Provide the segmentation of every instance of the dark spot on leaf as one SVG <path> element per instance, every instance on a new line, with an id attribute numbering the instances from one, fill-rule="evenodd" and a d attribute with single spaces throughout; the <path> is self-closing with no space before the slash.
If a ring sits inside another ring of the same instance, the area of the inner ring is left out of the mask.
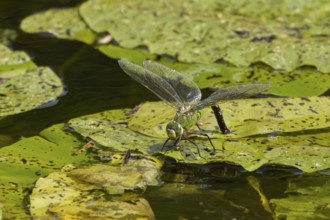
<path id="1" fill-rule="evenodd" d="M 269 101 L 267 101 L 267 104 L 272 107 L 274 108 L 275 106 Z"/>
<path id="2" fill-rule="evenodd" d="M 312 109 L 311 105 L 309 108 L 309 112 L 310 111 L 314 113 L 317 114 L 319 113 L 313 109 Z"/>
<path id="3" fill-rule="evenodd" d="M 249 37 L 250 33 L 248 31 L 242 30 L 235 30 L 234 32 L 239 36 L 243 38 L 245 38 Z"/>
<path id="4" fill-rule="evenodd" d="M 268 36 L 255 37 L 250 41 L 252 42 L 266 42 L 270 43 L 276 39 L 276 35 L 272 35 Z"/>
<path id="5" fill-rule="evenodd" d="M 206 77 L 207 81 L 208 80 L 216 78 L 220 78 L 224 76 L 220 75 L 213 74 L 213 75 Z"/>
<path id="6" fill-rule="evenodd" d="M 309 102 L 311 101 L 311 100 L 305 97 L 301 97 L 301 101 L 302 100 Z"/>

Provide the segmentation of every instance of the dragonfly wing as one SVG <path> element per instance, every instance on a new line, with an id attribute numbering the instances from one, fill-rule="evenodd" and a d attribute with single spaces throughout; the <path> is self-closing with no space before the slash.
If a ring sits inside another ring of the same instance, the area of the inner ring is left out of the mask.
<path id="1" fill-rule="evenodd" d="M 194 106 L 192 110 L 199 110 L 209 106 L 215 105 L 218 102 L 222 100 L 229 100 L 247 98 L 264 91 L 270 88 L 270 84 L 251 84 L 247 85 L 243 85 L 224 88 L 222 88 L 218 89 L 207 98 L 198 103 L 196 106 Z"/>
<path id="2" fill-rule="evenodd" d="M 158 75 L 151 71 L 140 66 L 130 62 L 126 60 L 119 60 L 118 62 L 120 66 L 130 77 L 134 79 L 147 88 L 157 95 L 158 97 L 166 102 L 174 108 L 179 109 L 183 107 L 185 103 L 181 99 L 178 95 L 174 87 L 165 79 L 160 75 Z"/>
<path id="3" fill-rule="evenodd" d="M 184 102 L 184 109 L 181 110 L 187 110 L 189 109 L 191 105 L 195 103 L 201 99 L 201 92 L 199 88 L 196 83 L 185 75 L 167 67 L 152 61 L 148 60 L 148 61 L 143 62 L 143 66 L 151 72 L 155 73 L 156 74 L 165 80 L 174 88 L 176 92 L 176 96 L 180 99 L 183 104 Z"/>

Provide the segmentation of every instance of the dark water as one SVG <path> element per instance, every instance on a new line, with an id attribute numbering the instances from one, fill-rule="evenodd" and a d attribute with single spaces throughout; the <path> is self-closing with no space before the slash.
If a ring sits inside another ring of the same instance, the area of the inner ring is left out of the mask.
<path id="1" fill-rule="evenodd" d="M 116 61 L 111 59 L 89 46 L 76 41 L 60 40 L 54 38 L 24 33 L 19 28 L 20 21 L 25 17 L 31 14 L 54 7 L 72 7 L 81 1 L 60 0 L 56 1 L 33 0 L 0 0 L 0 29 L 9 29 L 18 35 L 10 43 L 13 49 L 27 51 L 33 58 L 35 63 L 41 66 L 49 66 L 58 74 L 65 84 L 65 92 L 53 105 L 47 106 L 21 114 L 8 117 L 0 121 L 0 134 L 6 137 L 0 143 L 0 147 L 8 145 L 24 137 L 36 135 L 43 129 L 57 123 L 64 122 L 71 118 L 115 108 L 132 107 L 145 100 L 158 100 L 153 94 L 131 79 L 120 69 Z M 298 174 L 297 170 L 292 169 L 276 170 L 271 169 L 256 173 L 246 173 L 234 167 L 220 167 L 214 168 L 206 167 L 188 168 L 189 172 L 170 164 L 165 169 L 164 179 L 167 183 L 161 187 L 150 187 L 145 194 L 153 209 L 158 219 L 272 219 L 272 215 L 261 206 L 259 194 L 247 182 L 250 175 L 259 180 L 265 194 L 270 198 L 283 197 L 287 182 L 287 178 L 291 178 Z M 181 180 L 177 180 L 174 176 L 185 177 Z M 169 195 L 169 190 L 174 193 Z"/>

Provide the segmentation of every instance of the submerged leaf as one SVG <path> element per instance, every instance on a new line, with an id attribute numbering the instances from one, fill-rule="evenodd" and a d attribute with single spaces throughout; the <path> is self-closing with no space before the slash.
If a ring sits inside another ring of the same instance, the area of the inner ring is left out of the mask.
<path id="1" fill-rule="evenodd" d="M 330 212 L 330 196 L 329 198 L 330 190 L 330 184 L 329 177 L 325 175 L 325 176 L 316 175 L 312 176 L 306 176 L 302 176 L 297 178 L 293 178 L 289 180 L 288 188 L 286 191 L 287 197 L 281 198 L 271 199 L 271 203 L 273 204 L 275 213 L 278 218 L 292 219 L 328 219 Z"/>
<path id="2" fill-rule="evenodd" d="M 87 219 L 91 218 L 114 219 L 141 218 L 154 219 L 154 214 L 147 200 L 141 197 L 137 194 L 117 196 L 110 196 L 108 193 L 111 192 L 110 187 L 114 187 L 118 189 L 134 189 L 134 184 L 141 180 L 140 185 L 146 180 L 138 177 L 134 173 L 128 172 L 123 169 L 119 166 L 115 167 L 103 164 L 104 165 L 94 165 L 88 168 L 72 169 L 63 168 L 64 172 L 56 172 L 52 173 L 45 178 L 40 178 L 37 182 L 33 191 L 30 197 L 31 206 L 30 211 L 34 218 L 79 218 Z M 145 170 L 145 174 L 149 175 L 151 170 Z M 68 176 L 74 176 L 73 180 Z M 154 178 L 158 176 L 153 176 L 150 180 Z M 107 194 L 103 189 L 107 189 Z M 131 166 L 132 170 L 135 165 Z M 137 170 L 139 167 L 135 167 Z"/>
<path id="3" fill-rule="evenodd" d="M 153 158 L 148 159 L 142 159 L 136 160 L 132 159 L 126 164 L 118 166 L 111 166 L 104 164 L 99 164 L 93 165 L 89 167 L 81 168 L 73 170 L 69 175 L 76 180 L 88 184 L 106 188 L 110 192 L 122 193 L 126 190 L 135 190 L 140 189 L 145 190 L 148 185 L 160 185 L 161 183 L 159 179 L 160 175 L 160 168 L 162 167 L 157 166 L 157 161 L 150 160 Z"/>

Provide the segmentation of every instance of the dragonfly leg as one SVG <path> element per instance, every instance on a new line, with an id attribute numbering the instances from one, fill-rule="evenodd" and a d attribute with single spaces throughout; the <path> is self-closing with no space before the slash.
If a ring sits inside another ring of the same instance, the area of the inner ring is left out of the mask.
<path id="1" fill-rule="evenodd" d="M 216 150 L 211 140 L 211 139 L 208 134 L 204 133 L 198 133 L 198 135 L 206 136 L 208 139 L 213 149 L 213 152 L 215 155 L 216 151 Z M 203 131 L 203 128 L 202 130 L 198 124 L 196 124 L 199 130 Z"/>
<path id="2" fill-rule="evenodd" d="M 231 132 L 226 125 L 224 120 L 222 112 L 219 105 L 215 105 L 217 106 L 211 106 L 212 109 L 214 113 L 218 124 L 220 129 L 223 134 L 227 134 L 231 133 Z"/>
<path id="3" fill-rule="evenodd" d="M 198 154 L 201 158 L 205 159 L 206 158 L 202 156 L 199 149 L 198 145 L 196 143 L 189 139 L 187 139 L 187 140 L 196 146 Z"/>
<path id="4" fill-rule="evenodd" d="M 163 151 L 167 142 L 171 139 L 169 137 L 164 143 L 161 149 L 161 151 Z"/>
<path id="5" fill-rule="evenodd" d="M 182 136 L 180 136 L 180 137 L 176 139 L 173 146 L 175 149 L 175 150 L 179 150 L 179 144 L 181 140 Z M 167 143 L 168 142 L 172 139 L 168 138 L 164 143 L 161 149 L 161 151 L 163 151 Z"/>
<path id="6" fill-rule="evenodd" d="M 211 139 L 208 134 L 204 134 L 202 133 L 198 135 L 206 136 L 208 139 L 213 149 L 213 154 L 217 153 L 216 152 L 216 150 L 211 140 Z"/>

